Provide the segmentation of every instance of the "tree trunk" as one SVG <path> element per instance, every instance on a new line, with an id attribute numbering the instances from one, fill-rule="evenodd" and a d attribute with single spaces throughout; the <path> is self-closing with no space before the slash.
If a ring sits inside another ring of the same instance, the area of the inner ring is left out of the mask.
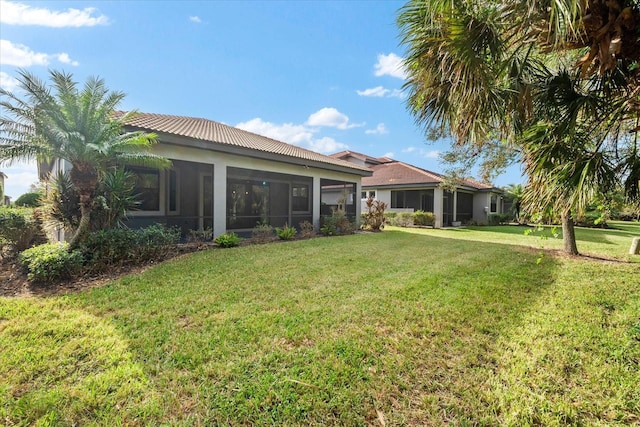
<path id="1" fill-rule="evenodd" d="M 85 235 L 89 232 L 90 226 L 90 217 L 93 207 L 93 197 L 98 181 L 98 172 L 91 164 L 85 163 L 76 163 L 72 165 L 70 173 L 70 180 L 78 192 L 81 216 L 78 227 L 70 242 L 70 250 L 75 249 L 83 239 Z"/>
<path id="2" fill-rule="evenodd" d="M 70 241 L 70 250 L 75 249 L 83 239 L 86 234 L 88 233 L 90 225 L 90 217 L 92 209 L 92 199 L 90 195 L 84 194 L 80 194 L 80 206 L 81 216 L 78 227 L 76 231 Z"/>
<path id="3" fill-rule="evenodd" d="M 574 224 L 570 211 L 566 211 L 561 215 L 562 221 L 563 239 L 564 247 L 564 251 L 569 254 L 574 255 L 579 255 L 576 242 Z"/>

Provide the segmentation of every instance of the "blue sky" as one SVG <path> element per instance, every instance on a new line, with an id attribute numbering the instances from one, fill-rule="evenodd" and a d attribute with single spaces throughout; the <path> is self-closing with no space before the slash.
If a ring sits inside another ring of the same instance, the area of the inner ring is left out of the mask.
<path id="1" fill-rule="evenodd" d="M 447 149 L 446 144 L 427 144 L 422 131 L 407 111 L 402 90 L 403 72 L 400 63 L 403 54 L 395 21 L 401 1 L 110 1 L 36 2 L 0 0 L 0 86 L 14 90 L 16 70 L 22 67 L 45 79 L 49 69 L 67 70 L 81 83 L 89 76 L 102 77 L 110 89 L 126 92 L 127 96 L 120 108 L 148 112 L 208 118 L 327 154 L 347 149 L 375 156 L 387 156 L 438 172 L 444 171 L 437 154 Z M 14 198 L 25 192 L 36 179 L 35 165 L 0 166 L 8 178 L 5 192 Z M 499 186 L 524 181 L 517 166 L 494 181 Z"/>

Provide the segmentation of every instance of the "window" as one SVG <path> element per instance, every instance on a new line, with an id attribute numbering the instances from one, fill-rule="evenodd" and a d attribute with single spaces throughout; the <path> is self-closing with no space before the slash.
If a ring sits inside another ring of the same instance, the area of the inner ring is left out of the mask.
<path id="1" fill-rule="evenodd" d="M 180 210 L 180 195 L 179 186 L 180 184 L 179 179 L 179 175 L 178 171 L 174 170 L 169 170 L 167 174 L 168 198 L 168 214 L 178 214 Z"/>
<path id="2" fill-rule="evenodd" d="M 309 189 L 309 185 L 305 184 L 296 184 L 292 184 L 292 211 L 297 212 L 308 212 L 309 210 L 310 202 L 309 204 L 310 199 L 309 195 L 310 193 Z"/>
<path id="3" fill-rule="evenodd" d="M 160 199 L 161 192 L 160 179 L 160 171 L 146 168 L 127 168 L 136 175 L 136 182 L 134 188 L 134 194 L 138 195 L 139 204 L 137 208 L 138 211 L 149 212 L 160 212 L 161 208 Z"/>
<path id="4" fill-rule="evenodd" d="M 391 208 L 405 208 L 406 206 L 405 200 L 406 192 L 404 191 L 391 191 Z"/>
<path id="5" fill-rule="evenodd" d="M 362 191 L 361 193 L 361 197 L 364 201 L 365 200 L 369 198 L 376 198 L 376 191 L 374 190 L 370 190 L 366 191 Z"/>
<path id="6" fill-rule="evenodd" d="M 491 213 L 497 213 L 497 195 L 491 195 L 490 210 Z"/>

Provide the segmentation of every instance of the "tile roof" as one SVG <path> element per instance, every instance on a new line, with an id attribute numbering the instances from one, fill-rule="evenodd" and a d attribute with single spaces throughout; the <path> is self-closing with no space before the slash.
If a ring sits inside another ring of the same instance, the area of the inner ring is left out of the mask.
<path id="1" fill-rule="evenodd" d="M 373 172 L 373 176 L 362 178 L 362 187 L 392 186 L 421 185 L 431 185 L 436 186 L 444 181 L 444 176 L 403 162 L 397 161 L 388 157 L 381 157 L 377 158 L 361 153 L 346 150 L 331 155 L 331 157 L 342 159 L 354 158 L 365 161 Z M 487 190 L 495 187 L 473 179 L 462 179 L 460 185 L 464 187 L 468 187 L 479 190 Z"/>
<path id="2" fill-rule="evenodd" d="M 137 113 L 124 122 L 129 126 L 151 132 L 171 134 L 218 145 L 251 150 L 260 153 L 275 155 L 304 161 L 310 161 L 327 165 L 330 169 L 332 167 L 348 168 L 361 175 L 368 175 L 369 169 L 343 160 L 334 158 L 296 146 L 207 119 L 160 114 L 146 113 Z M 124 114 L 122 111 L 116 114 Z"/>
<path id="3" fill-rule="evenodd" d="M 431 185 L 436 186 L 444 181 L 445 177 L 440 174 L 420 168 L 414 166 L 400 161 L 390 161 L 390 162 L 369 166 L 373 171 L 373 175 L 369 177 L 363 177 L 362 182 L 362 187 L 372 187 L 402 185 L 403 186 L 415 184 L 416 185 Z M 468 187 L 478 190 L 486 190 L 494 188 L 492 185 L 485 184 L 472 179 L 462 179 L 459 186 Z"/>

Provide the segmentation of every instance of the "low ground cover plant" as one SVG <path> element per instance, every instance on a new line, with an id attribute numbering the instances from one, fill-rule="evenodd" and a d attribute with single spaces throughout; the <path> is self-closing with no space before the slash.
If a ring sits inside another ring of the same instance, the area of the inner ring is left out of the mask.
<path id="1" fill-rule="evenodd" d="M 295 236 L 297 232 L 296 228 L 289 226 L 286 222 L 283 227 L 276 227 L 275 231 L 277 236 L 281 240 L 292 240 Z"/>
<path id="2" fill-rule="evenodd" d="M 214 241 L 219 247 L 224 248 L 229 248 L 234 247 L 239 245 L 242 240 L 242 238 L 238 236 L 235 232 L 227 232 L 216 237 Z"/>
<path id="3" fill-rule="evenodd" d="M 275 234 L 274 229 L 270 224 L 266 223 L 258 223 L 252 230 L 252 241 L 255 243 L 266 243 L 274 239 Z"/>

